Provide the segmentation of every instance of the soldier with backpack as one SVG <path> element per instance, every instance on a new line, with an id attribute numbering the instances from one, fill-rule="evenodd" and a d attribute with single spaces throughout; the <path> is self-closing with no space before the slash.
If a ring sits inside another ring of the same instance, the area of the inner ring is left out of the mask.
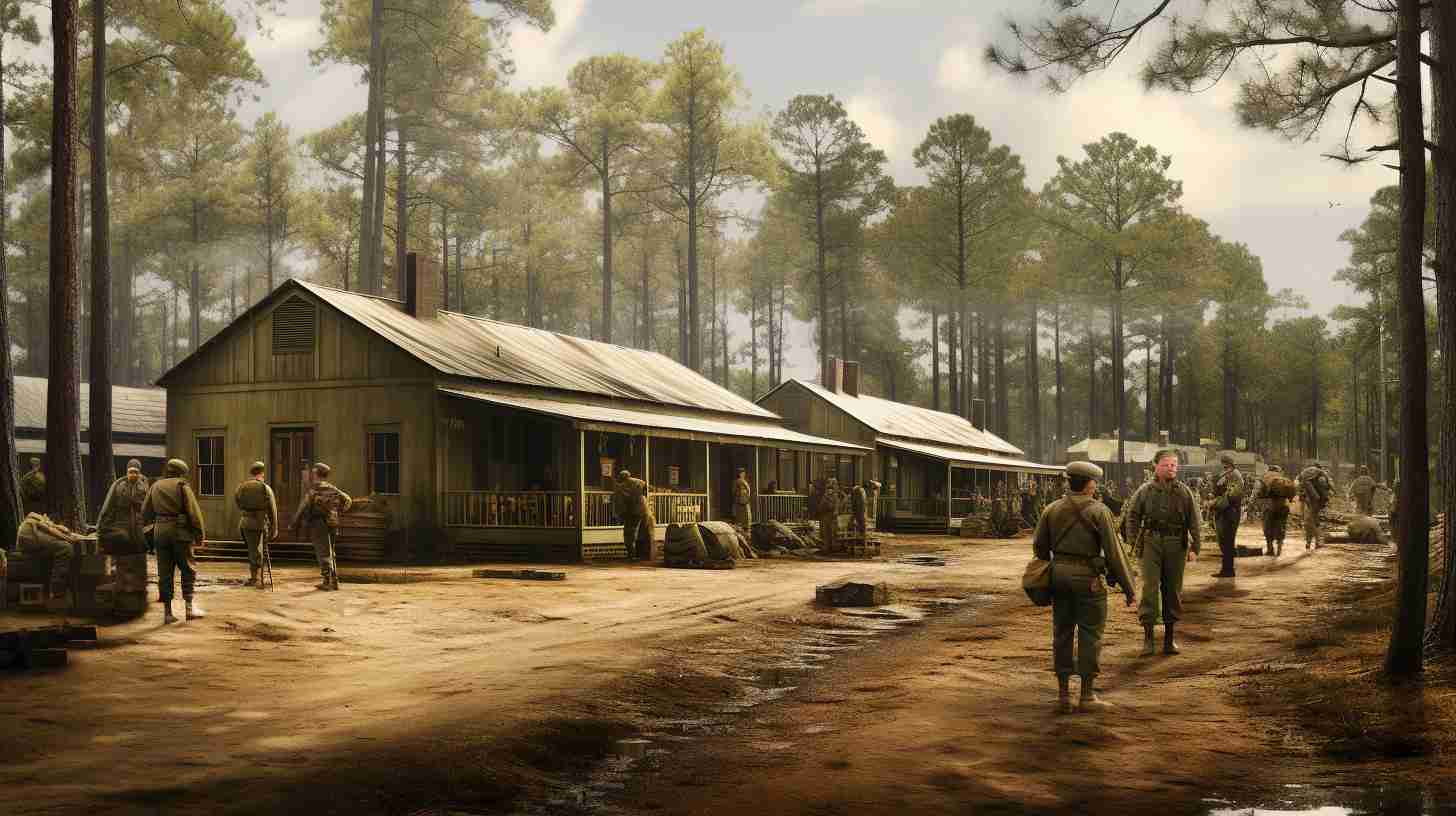
<path id="1" fill-rule="evenodd" d="M 1253 496 L 1255 500 L 1264 500 L 1267 505 L 1264 512 L 1263 531 L 1266 542 L 1266 555 L 1277 557 L 1282 554 L 1282 548 L 1287 532 L 1287 523 L 1290 510 L 1289 501 L 1297 495 L 1297 487 L 1294 481 L 1284 474 L 1280 466 L 1272 465 L 1256 486 Z"/>
<path id="2" fill-rule="evenodd" d="M 326 480 L 332 469 L 326 464 L 319 462 L 313 466 L 314 480 L 298 510 L 292 524 L 292 529 L 296 531 L 306 523 L 314 547 L 323 581 L 315 588 L 326 591 L 339 591 L 335 548 L 339 517 L 353 506 L 349 495 Z"/>
<path id="3" fill-rule="evenodd" d="M 1333 492 L 1333 486 L 1328 475 L 1317 462 L 1311 461 L 1299 475 L 1300 494 L 1303 505 L 1303 521 L 1307 550 L 1321 548 L 1325 542 L 1325 536 L 1320 524 L 1320 515 L 1327 505 Z"/>
<path id="4" fill-rule="evenodd" d="M 235 504 L 241 513 L 239 525 L 241 534 L 247 546 L 250 570 L 250 577 L 245 585 L 264 589 L 260 575 L 263 564 L 263 548 L 269 540 L 276 539 L 279 531 L 279 519 L 275 494 L 263 478 L 267 468 L 262 461 L 256 461 L 249 467 L 249 478 L 239 485 L 235 492 Z"/>
<path id="5" fill-rule="evenodd" d="M 194 589 L 197 575 L 194 546 L 203 543 L 205 526 L 200 504 L 187 479 L 190 467 L 180 459 L 171 459 L 165 464 L 164 477 L 151 485 L 142 506 L 142 521 L 153 525 L 157 558 L 159 597 L 164 606 L 164 623 L 171 624 L 177 620 L 172 609 L 174 572 L 180 571 L 186 619 L 191 620 L 203 617 L 203 611 L 194 605 Z"/>

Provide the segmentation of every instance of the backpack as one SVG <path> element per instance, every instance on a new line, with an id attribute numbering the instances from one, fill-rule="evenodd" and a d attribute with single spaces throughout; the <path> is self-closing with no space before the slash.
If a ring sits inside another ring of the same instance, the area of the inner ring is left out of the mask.
<path id="1" fill-rule="evenodd" d="M 323 489 L 315 488 L 311 493 L 311 511 L 315 517 L 325 521 L 329 527 L 337 527 L 339 523 L 339 515 L 333 489 Z"/>
<path id="2" fill-rule="evenodd" d="M 269 507 L 267 488 L 263 483 L 255 480 L 250 480 L 238 489 L 237 502 L 240 509 L 246 511 L 267 511 Z"/>
<path id="3" fill-rule="evenodd" d="M 1269 497 L 1288 499 L 1293 499 L 1297 494 L 1297 486 L 1294 480 L 1281 474 L 1271 473 L 1265 475 L 1264 482 L 1265 491 Z"/>
<path id="4" fill-rule="evenodd" d="M 1330 489 L 1329 483 L 1323 472 L 1315 468 L 1308 468 L 1299 476 L 1303 489 L 1306 498 L 1320 504 L 1328 503 Z"/>

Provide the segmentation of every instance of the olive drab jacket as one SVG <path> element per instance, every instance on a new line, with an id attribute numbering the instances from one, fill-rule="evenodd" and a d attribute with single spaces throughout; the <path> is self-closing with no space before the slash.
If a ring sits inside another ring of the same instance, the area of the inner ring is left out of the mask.
<path id="1" fill-rule="evenodd" d="M 1306 503 L 1321 508 L 1327 504 L 1333 488 L 1329 478 L 1322 468 L 1311 466 L 1305 468 L 1299 475 L 1298 480 L 1301 490 L 1301 498 Z"/>
<path id="2" fill-rule="evenodd" d="M 205 528 L 203 514 L 195 493 L 186 479 L 182 477 L 167 477 L 152 483 L 147 493 L 142 510 L 143 523 L 156 523 L 160 528 L 165 525 L 174 525 L 179 533 L 189 534 L 196 540 L 202 540 Z"/>
<path id="3" fill-rule="evenodd" d="M 241 514 L 239 526 L 242 530 L 263 530 L 275 533 L 279 531 L 279 516 L 275 494 L 269 485 L 259 479 L 249 478 L 238 486 L 235 492 L 234 501 Z"/>
<path id="4" fill-rule="evenodd" d="M 1239 509 L 1245 492 L 1245 483 L 1242 473 L 1236 469 L 1226 469 L 1216 477 L 1214 484 L 1215 507 L 1218 511 Z"/>
<path id="5" fill-rule="evenodd" d="M 29 505 L 39 505 L 46 498 L 46 481 L 43 472 L 32 470 L 25 473 L 21 478 L 19 484 L 22 500 Z"/>
<path id="6" fill-rule="evenodd" d="M 324 525 L 330 528 L 337 528 L 339 521 L 339 516 L 349 511 L 353 504 L 352 497 L 326 480 L 317 482 L 308 490 L 293 520 L 293 527 L 297 528 L 305 524 L 311 527 L 315 525 Z"/>
<path id="7" fill-rule="evenodd" d="M 736 506 L 748 506 L 751 502 L 752 495 L 750 486 L 746 478 L 740 476 L 735 482 L 733 488 L 733 501 Z"/>
<path id="8" fill-rule="evenodd" d="M 1196 553 L 1201 552 L 1202 521 L 1198 502 L 1190 488 L 1176 479 L 1165 481 L 1155 478 L 1140 487 L 1123 509 L 1129 534 L 1136 537 L 1144 527 L 1156 536 L 1179 538 L 1185 548 L 1190 547 Z"/>
<path id="9" fill-rule="evenodd" d="M 644 518 L 651 514 L 647 496 L 648 490 L 647 483 L 642 479 L 635 477 L 629 477 L 625 479 L 616 479 L 613 497 L 614 510 L 619 518 Z"/>
<path id="10" fill-rule="evenodd" d="M 1089 496 L 1071 495 L 1058 500 L 1046 507 L 1037 525 L 1033 540 L 1034 555 L 1038 558 L 1055 562 L 1056 554 L 1088 559 L 1104 559 L 1108 583 L 1119 585 L 1124 593 L 1131 595 L 1136 590 L 1123 549 L 1115 531 L 1115 520 L 1111 512 L 1104 504 Z"/>
<path id="11" fill-rule="evenodd" d="M 110 488 L 104 500 L 99 514 L 97 526 L 104 536 L 109 531 L 122 531 L 135 547 L 143 543 L 143 509 L 150 485 L 148 480 L 143 475 L 134 482 L 125 477 L 117 479 Z"/>
<path id="12" fill-rule="evenodd" d="M 1366 474 L 1362 474 L 1354 479 L 1349 486 L 1348 491 L 1350 496 L 1370 501 L 1374 494 L 1376 489 L 1376 485 L 1372 477 Z"/>
<path id="13" fill-rule="evenodd" d="M 857 517 L 865 516 L 867 512 L 868 499 L 866 491 L 863 485 L 855 485 L 850 492 L 850 506 L 852 514 Z"/>

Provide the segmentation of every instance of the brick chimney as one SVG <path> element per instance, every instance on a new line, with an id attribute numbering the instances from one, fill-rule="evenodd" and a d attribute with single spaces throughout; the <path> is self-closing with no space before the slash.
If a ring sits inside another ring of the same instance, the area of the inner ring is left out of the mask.
<path id="1" fill-rule="evenodd" d="M 840 393 L 843 391 L 844 377 L 844 361 L 836 357 L 831 356 L 829 359 L 829 366 L 825 374 L 825 380 L 822 385 L 828 390 L 834 393 Z"/>
<path id="2" fill-rule="evenodd" d="M 843 363 L 842 386 L 843 392 L 851 396 L 857 397 L 859 394 L 859 386 L 860 364 L 858 361 L 846 361 Z"/>
<path id="3" fill-rule="evenodd" d="M 442 306 L 441 293 L 441 277 L 438 265 L 431 258 L 421 258 L 414 252 L 407 253 L 405 275 L 405 310 L 407 314 L 424 319 L 433 319 Z"/>

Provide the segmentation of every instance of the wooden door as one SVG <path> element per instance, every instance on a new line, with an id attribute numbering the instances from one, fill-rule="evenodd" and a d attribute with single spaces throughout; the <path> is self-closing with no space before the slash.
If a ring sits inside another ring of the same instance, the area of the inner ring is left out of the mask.
<path id="1" fill-rule="evenodd" d="M 271 434 L 270 447 L 269 481 L 275 492 L 280 514 L 280 540 L 291 540 L 296 536 L 288 529 L 302 500 L 314 454 L 313 429 L 274 429 Z"/>

